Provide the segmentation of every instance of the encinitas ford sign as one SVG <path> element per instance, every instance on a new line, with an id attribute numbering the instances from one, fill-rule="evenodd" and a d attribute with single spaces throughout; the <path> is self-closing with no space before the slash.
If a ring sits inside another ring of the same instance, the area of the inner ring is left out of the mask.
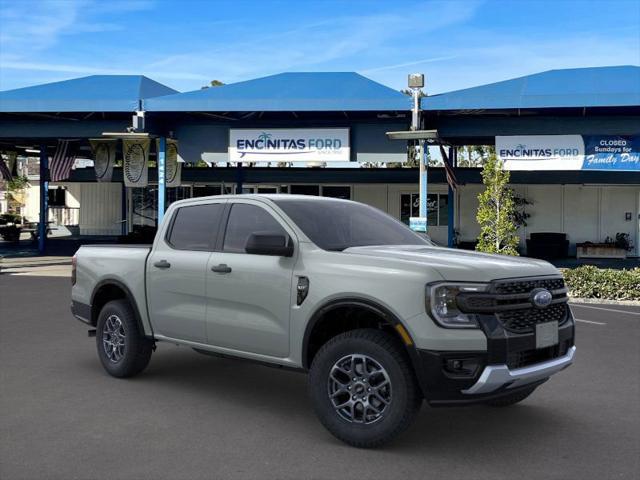
<path id="1" fill-rule="evenodd" d="M 496 154 L 504 163 L 505 170 L 581 170 L 584 157 L 584 142 L 581 135 L 540 135 L 536 136 L 496 136 Z"/>
<path id="2" fill-rule="evenodd" d="M 496 136 L 496 153 L 503 162 L 506 170 L 603 170 L 640 171 L 640 136 L 582 135 L 540 135 L 538 136 Z"/>
<path id="3" fill-rule="evenodd" d="M 350 161 L 349 128 L 323 128 L 321 129 L 230 129 L 229 162 L 325 162 Z"/>

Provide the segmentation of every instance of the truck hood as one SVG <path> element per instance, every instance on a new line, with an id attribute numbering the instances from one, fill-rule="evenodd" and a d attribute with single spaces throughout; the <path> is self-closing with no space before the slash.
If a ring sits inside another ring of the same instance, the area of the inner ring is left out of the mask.
<path id="1" fill-rule="evenodd" d="M 446 280 L 453 281 L 464 281 L 485 282 L 497 279 L 530 276 L 559 275 L 560 273 L 555 267 L 546 261 L 534 259 L 482 253 L 435 246 L 407 245 L 395 245 L 393 246 L 375 246 L 353 247 L 344 250 L 343 253 L 389 259 L 396 259 L 402 262 L 408 262 L 420 264 L 435 270 Z"/>

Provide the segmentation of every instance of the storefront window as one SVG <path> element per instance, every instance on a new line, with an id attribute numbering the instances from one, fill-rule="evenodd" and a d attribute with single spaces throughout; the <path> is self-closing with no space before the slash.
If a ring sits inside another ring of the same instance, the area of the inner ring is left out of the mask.
<path id="1" fill-rule="evenodd" d="M 290 185 L 290 194 L 307 195 L 311 195 L 320 196 L 320 189 L 319 185 Z"/>
<path id="2" fill-rule="evenodd" d="M 208 196 L 217 195 L 221 195 L 221 186 L 217 185 L 218 186 L 193 186 L 193 198 Z"/>
<path id="3" fill-rule="evenodd" d="M 348 186 L 322 186 L 322 196 L 327 197 L 343 199 L 347 199 L 347 200 L 351 198 L 351 188 Z"/>
<path id="4" fill-rule="evenodd" d="M 445 194 L 427 194 L 427 226 L 448 226 L 448 196 Z M 410 194 L 401 194 L 400 203 L 400 220 L 408 226 L 410 217 L 419 217 L 419 194 L 415 193 Z"/>
<path id="5" fill-rule="evenodd" d="M 156 227 L 157 211 L 157 188 L 149 186 L 144 188 L 131 188 L 132 213 L 131 220 L 132 227 L 134 231 L 142 227 Z"/>
<path id="6" fill-rule="evenodd" d="M 182 186 L 178 187 L 167 188 L 167 206 L 174 202 L 179 200 L 191 198 L 191 187 L 187 186 Z"/>

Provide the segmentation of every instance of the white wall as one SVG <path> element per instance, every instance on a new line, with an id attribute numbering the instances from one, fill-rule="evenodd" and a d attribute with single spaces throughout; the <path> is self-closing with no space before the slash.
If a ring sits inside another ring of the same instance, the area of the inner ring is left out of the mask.
<path id="1" fill-rule="evenodd" d="M 121 219 L 122 221 L 122 208 L 121 187 L 121 183 L 79 183 L 80 189 L 80 199 L 79 197 L 80 208 L 79 225 L 80 235 L 120 235 L 122 230 Z"/>
<path id="2" fill-rule="evenodd" d="M 372 184 L 369 185 L 365 184 L 352 185 L 352 200 L 367 204 L 387 212 L 388 208 L 388 185 Z"/>
<path id="3" fill-rule="evenodd" d="M 630 255 L 639 255 L 638 244 L 640 240 L 638 213 L 640 198 L 640 186 L 542 185 L 512 185 L 517 194 L 522 196 L 531 202 L 524 210 L 531 215 L 527 220 L 527 226 L 519 230 L 521 248 L 525 246 L 525 240 L 533 232 L 566 232 L 570 243 L 570 255 L 575 255 L 575 244 L 587 241 L 602 242 L 607 236 L 614 237 L 619 232 L 629 233 L 636 248 Z M 460 240 L 475 240 L 479 232 L 479 227 L 475 219 L 478 203 L 477 196 L 482 190 L 482 185 L 465 185 L 458 188 L 457 226 Z M 631 212 L 631 221 L 625 219 L 625 212 Z"/>

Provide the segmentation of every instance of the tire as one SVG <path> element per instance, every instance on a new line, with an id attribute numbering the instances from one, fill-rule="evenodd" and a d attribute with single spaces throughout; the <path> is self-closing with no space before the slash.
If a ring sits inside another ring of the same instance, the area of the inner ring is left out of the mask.
<path id="1" fill-rule="evenodd" d="M 138 325 L 135 313 L 127 300 L 115 300 L 107 303 L 102 309 L 99 315 L 96 328 L 96 346 L 100 360 L 104 368 L 110 375 L 120 378 L 131 377 L 143 371 L 149 363 L 153 348 L 153 340 L 146 338 Z M 114 341 L 120 345 L 113 349 Z"/>
<path id="2" fill-rule="evenodd" d="M 422 396 L 405 350 L 398 340 L 390 335 L 374 329 L 359 329 L 343 333 L 333 338 L 323 345 L 313 360 L 309 376 L 309 392 L 314 409 L 321 422 L 334 436 L 350 445 L 361 448 L 372 448 L 382 446 L 404 431 L 411 423 L 421 406 Z M 361 372 L 365 361 L 367 366 L 367 373 Z M 352 377 L 354 366 L 357 375 Z M 348 377 L 345 372 L 351 373 Z"/>
<path id="3" fill-rule="evenodd" d="M 536 387 L 526 389 L 510 395 L 496 399 L 488 401 L 487 405 L 494 407 L 506 407 L 517 404 L 525 399 L 531 395 L 535 391 Z"/>

